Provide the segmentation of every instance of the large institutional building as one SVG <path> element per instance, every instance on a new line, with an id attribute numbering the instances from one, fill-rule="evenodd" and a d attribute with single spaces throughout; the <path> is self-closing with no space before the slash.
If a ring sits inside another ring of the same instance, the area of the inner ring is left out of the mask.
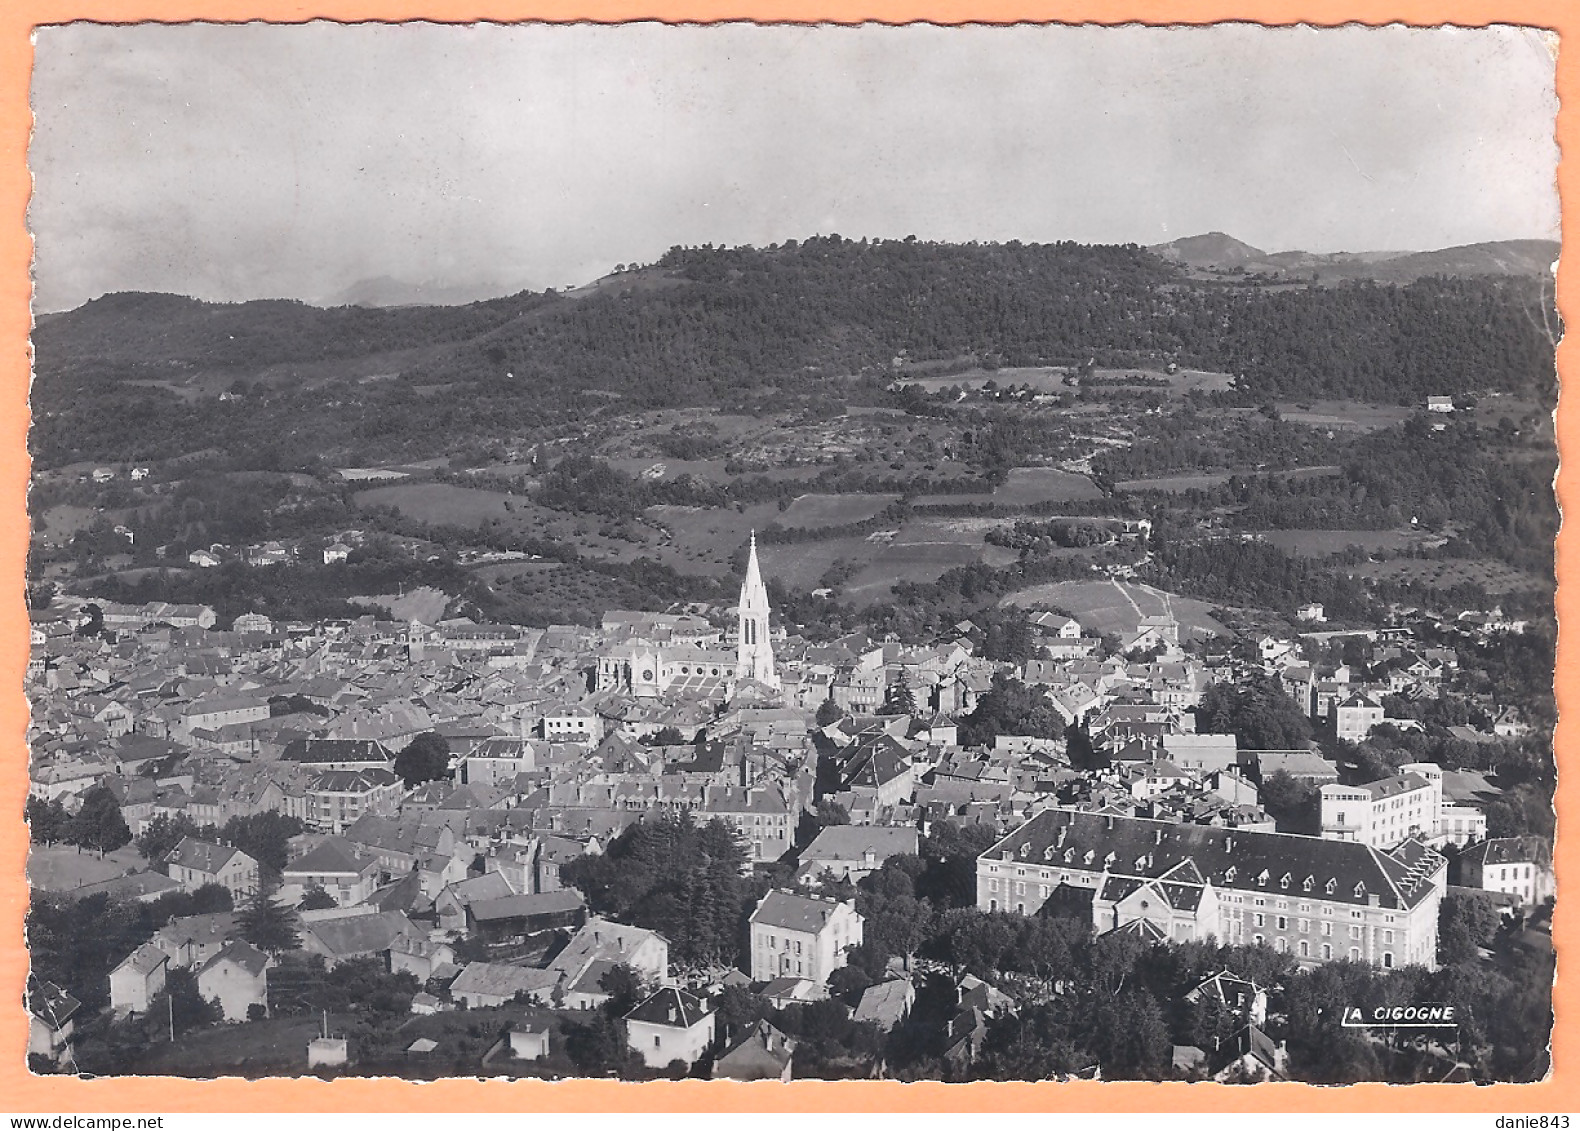
<path id="1" fill-rule="evenodd" d="M 977 902 L 980 909 L 1035 914 L 1045 908 L 1089 917 L 1098 933 L 1122 929 L 1156 941 L 1212 940 L 1226 945 L 1268 945 L 1306 965 L 1339 960 L 1363 961 L 1385 969 L 1411 964 L 1436 967 L 1438 907 L 1447 883 L 1447 860 L 1413 838 L 1386 853 L 1364 843 L 1149 820 L 1056 809 L 1042 812 L 980 856 L 977 865 Z"/>

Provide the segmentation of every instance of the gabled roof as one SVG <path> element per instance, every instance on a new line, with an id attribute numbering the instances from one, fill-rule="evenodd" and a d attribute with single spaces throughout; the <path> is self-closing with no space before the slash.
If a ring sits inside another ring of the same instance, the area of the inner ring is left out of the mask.
<path id="1" fill-rule="evenodd" d="M 707 1019 L 712 1013 L 701 998 L 677 988 L 667 987 L 658 991 L 634 1008 L 625 1016 L 625 1020 L 680 1029 L 689 1029 Z"/>
<path id="2" fill-rule="evenodd" d="M 880 861 L 892 855 L 917 854 L 920 835 L 915 827 L 901 827 L 834 825 L 823 828 L 802 854 L 802 861 L 824 859 L 859 859 L 870 849 Z"/>
<path id="3" fill-rule="evenodd" d="M 237 966 L 255 977 L 262 974 L 269 964 L 269 956 L 245 941 L 232 941 L 212 957 L 204 965 L 200 973 L 226 963 Z"/>
<path id="4" fill-rule="evenodd" d="M 478 922 L 488 922 L 523 917 L 569 913 L 584 908 L 585 901 L 581 893 L 572 887 L 533 894 L 514 894 L 498 898 L 478 900 L 471 904 L 470 911 Z"/>
<path id="5" fill-rule="evenodd" d="M 377 952 L 387 949 L 398 939 L 414 930 L 412 922 L 402 912 L 380 912 L 371 914 L 321 919 L 303 925 L 303 933 L 312 935 L 326 952 L 332 955 L 349 957 Z"/>
<path id="6" fill-rule="evenodd" d="M 357 847 L 339 837 L 327 837 L 314 848 L 299 858 L 290 862 L 285 869 L 285 874 L 347 874 L 358 875 L 378 866 L 376 857 L 364 853 Z"/>
<path id="7" fill-rule="evenodd" d="M 166 865 L 186 867 L 211 875 L 217 874 L 236 856 L 246 856 L 235 848 L 198 840 L 191 837 L 185 837 L 166 857 Z"/>
<path id="8" fill-rule="evenodd" d="M 143 943 L 116 965 L 115 970 L 128 969 L 145 977 L 160 966 L 168 963 L 170 956 L 151 943 Z"/>

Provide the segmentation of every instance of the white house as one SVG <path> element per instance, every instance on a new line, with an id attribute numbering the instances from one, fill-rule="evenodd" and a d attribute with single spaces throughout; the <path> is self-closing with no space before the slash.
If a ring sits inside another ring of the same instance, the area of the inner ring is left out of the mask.
<path id="1" fill-rule="evenodd" d="M 847 963 L 846 950 L 863 942 L 863 921 L 853 903 L 817 898 L 774 889 L 764 896 L 750 918 L 752 980 L 766 981 L 783 976 L 805 978 L 819 984 L 825 983 L 833 971 Z"/>
<path id="2" fill-rule="evenodd" d="M 151 943 L 144 943 L 119 963 L 109 974 L 111 1006 L 116 1010 L 137 1013 L 146 1013 L 153 999 L 164 989 L 169 961 L 169 956 Z"/>
<path id="3" fill-rule="evenodd" d="M 671 987 L 661 989 L 629 1012 L 625 1017 L 628 1045 L 642 1056 L 644 1063 L 651 1068 L 662 1068 L 677 1060 L 689 1065 L 697 1061 L 715 1038 L 715 1016 L 702 999 L 683 990 Z"/>

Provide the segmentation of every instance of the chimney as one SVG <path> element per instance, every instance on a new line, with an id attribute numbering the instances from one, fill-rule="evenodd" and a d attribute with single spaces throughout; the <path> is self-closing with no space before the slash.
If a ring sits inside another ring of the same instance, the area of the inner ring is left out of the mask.
<path id="1" fill-rule="evenodd" d="M 675 1007 L 672 1003 L 668 1009 L 668 1022 L 673 1023 L 677 1021 L 677 1015 Z"/>
<path id="2" fill-rule="evenodd" d="M 1164 833 L 1162 828 L 1158 828 L 1155 832 L 1155 844 L 1161 845 L 1163 839 Z"/>
<path id="3" fill-rule="evenodd" d="M 1114 818 L 1112 814 L 1108 814 L 1105 818 L 1105 822 L 1106 830 L 1111 832 L 1114 828 Z"/>
<path id="4" fill-rule="evenodd" d="M 1234 848 L 1234 838 L 1231 836 L 1225 838 L 1225 852 L 1232 852 Z"/>

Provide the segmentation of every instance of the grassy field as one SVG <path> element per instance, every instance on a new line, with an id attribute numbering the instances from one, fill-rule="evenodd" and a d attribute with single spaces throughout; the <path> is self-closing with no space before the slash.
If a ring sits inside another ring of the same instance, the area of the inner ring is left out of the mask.
<path id="1" fill-rule="evenodd" d="M 922 496 L 915 500 L 916 505 L 923 507 L 970 503 L 977 504 L 992 503 L 1005 506 L 1022 507 L 1048 502 L 1065 502 L 1101 498 L 1101 492 L 1088 477 L 1056 468 L 1015 468 L 1009 472 L 1005 482 L 990 493 Z"/>
<path id="2" fill-rule="evenodd" d="M 984 533 L 996 523 L 989 520 L 971 518 L 955 519 L 923 519 L 908 521 L 891 541 L 878 546 L 869 563 L 843 588 L 843 596 L 859 603 L 884 600 L 895 584 L 902 581 L 932 583 L 949 569 L 984 561 L 997 566 L 1011 563 L 1018 557 L 1014 551 L 984 544 Z"/>
<path id="3" fill-rule="evenodd" d="M 1065 581 L 1036 586 L 1006 596 L 1001 603 L 1023 607 L 1046 605 L 1068 610 L 1081 624 L 1086 633 L 1126 633 L 1135 631 L 1143 617 L 1172 614 L 1180 625 L 1182 638 L 1225 633 L 1224 627 L 1211 616 L 1212 605 L 1133 582 L 1110 580 L 1105 581 Z"/>
<path id="4" fill-rule="evenodd" d="M 836 562 L 842 560 L 863 565 L 875 558 L 881 546 L 858 536 L 828 539 L 797 543 L 764 545 L 759 546 L 760 563 L 764 576 L 796 589 L 808 591 L 819 586 L 824 575 Z"/>
<path id="5" fill-rule="evenodd" d="M 1297 556 L 1308 557 L 1326 557 L 1356 545 L 1367 552 L 1402 549 L 1422 541 L 1422 535 L 1406 530 L 1271 530 L 1257 532 L 1257 537 L 1270 544 Z"/>
<path id="6" fill-rule="evenodd" d="M 425 523 L 489 529 L 571 543 L 589 557 L 623 562 L 653 554 L 662 532 L 638 522 L 622 523 L 592 514 L 576 515 L 539 506 L 525 497 L 502 492 L 431 482 L 415 482 L 374 488 L 358 492 L 354 497 L 356 504 L 392 506 L 406 516 Z"/>
<path id="7" fill-rule="evenodd" d="M 1276 406 L 1283 421 L 1339 431 L 1371 432 L 1398 424 L 1413 414 L 1415 409 L 1411 407 L 1346 401 L 1317 401 L 1313 402 L 1278 402 Z"/>
<path id="8" fill-rule="evenodd" d="M 653 557 L 680 571 L 716 575 L 728 572 L 730 555 L 747 541 L 752 530 L 765 528 L 780 515 L 775 504 L 759 504 L 740 510 L 726 508 L 708 509 L 667 506 L 653 506 L 646 512 L 649 518 L 668 529 L 672 537 L 662 541 L 654 548 Z"/>
<path id="9" fill-rule="evenodd" d="M 1204 490 L 1225 484 L 1230 478 L 1230 472 L 1216 473 L 1199 473 L 1172 475 L 1115 482 L 1115 490 L 1130 492 L 1157 491 L 1171 493 L 1181 493 L 1193 489 Z"/>
<path id="10" fill-rule="evenodd" d="M 136 849 L 130 846 L 106 854 L 102 860 L 94 853 L 63 845 L 45 846 L 33 845 L 30 850 L 26 868 L 27 879 L 33 888 L 49 891 L 64 891 L 114 878 L 145 867 L 146 863 Z"/>
<path id="11" fill-rule="evenodd" d="M 1038 392 L 1062 392 L 1071 388 L 1063 383 L 1068 370 L 1062 367 L 1014 367 L 995 370 L 972 369 L 953 376 L 933 377 L 901 377 L 908 384 L 917 384 L 931 392 L 955 386 L 972 389 L 980 388 L 990 380 L 1002 388 L 1018 388 L 1024 385 Z M 1232 377 L 1227 373 L 1181 369 L 1170 375 L 1162 369 L 1137 366 L 1124 368 L 1094 369 L 1092 375 L 1101 380 L 1115 380 L 1133 377 L 1168 381 L 1166 392 L 1181 397 L 1193 389 L 1212 391 L 1226 390 L 1232 387 Z M 1164 386 L 1151 386 L 1162 390 Z"/>
<path id="12" fill-rule="evenodd" d="M 420 587 L 404 594 L 391 594 L 350 598 L 355 603 L 375 604 L 388 608 L 397 619 L 404 622 L 414 621 L 431 626 L 443 618 L 444 609 L 451 598 L 442 591 L 429 587 Z"/>
<path id="13" fill-rule="evenodd" d="M 797 497 L 778 519 L 779 524 L 786 527 L 813 528 L 861 522 L 874 517 L 898 499 L 897 495 L 854 493 L 841 495 L 819 494 L 807 494 Z"/>
<path id="14" fill-rule="evenodd" d="M 1522 572 L 1491 559 L 1397 559 L 1391 561 L 1363 564 L 1348 571 L 1355 576 L 1373 579 L 1386 579 L 1444 589 L 1466 582 L 1479 585 L 1489 593 L 1496 594 L 1551 587 L 1554 583 L 1552 577 L 1542 578 Z"/>

